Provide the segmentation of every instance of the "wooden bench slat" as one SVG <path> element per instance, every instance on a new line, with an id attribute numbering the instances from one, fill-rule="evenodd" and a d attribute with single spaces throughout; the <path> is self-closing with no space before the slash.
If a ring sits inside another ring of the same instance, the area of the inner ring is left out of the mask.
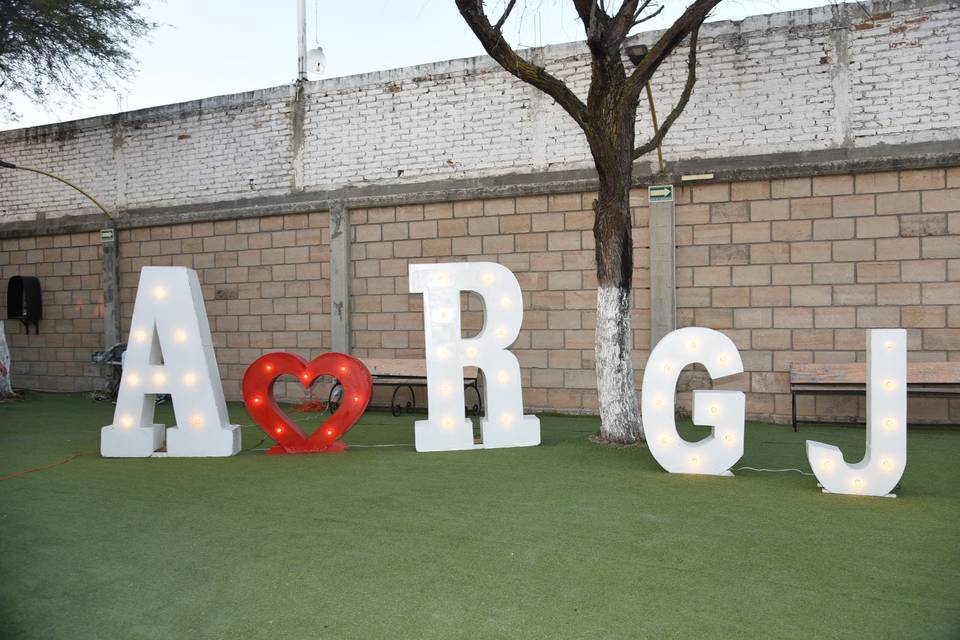
<path id="1" fill-rule="evenodd" d="M 821 364 L 796 364 L 791 366 L 790 377 L 792 385 L 805 384 L 821 385 L 832 384 L 866 384 L 866 362 L 853 363 Z M 934 362 L 930 363 L 907 363 L 907 384 L 960 384 L 960 362 Z"/>
<path id="2" fill-rule="evenodd" d="M 423 378 L 427 377 L 425 360 L 408 359 L 357 358 L 363 362 L 373 376 L 393 376 L 415 378 Z M 464 374 L 466 378 L 476 378 L 478 374 L 478 367 L 464 367 Z"/>

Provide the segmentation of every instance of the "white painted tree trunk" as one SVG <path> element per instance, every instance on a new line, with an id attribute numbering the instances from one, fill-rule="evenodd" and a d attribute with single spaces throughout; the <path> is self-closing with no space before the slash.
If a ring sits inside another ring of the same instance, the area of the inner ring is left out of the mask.
<path id="1" fill-rule="evenodd" d="M 643 429 L 634 381 L 634 373 L 632 364 L 631 299 L 630 292 L 614 286 L 599 286 L 598 291 L 595 347 L 599 405 L 602 424 L 601 429 L 601 438 L 606 441 L 622 443 L 634 443 L 643 439 Z"/>
<path id="2" fill-rule="evenodd" d="M 13 395 L 10 370 L 11 366 L 11 361 L 10 354 L 6 339 L 4 321 L 0 320 L 0 398 L 5 398 Z"/>

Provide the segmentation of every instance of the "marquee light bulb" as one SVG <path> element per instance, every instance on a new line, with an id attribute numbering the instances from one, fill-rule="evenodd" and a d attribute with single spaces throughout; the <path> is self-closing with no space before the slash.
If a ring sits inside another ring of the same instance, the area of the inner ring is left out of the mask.
<path id="1" fill-rule="evenodd" d="M 659 397 L 654 400 L 654 406 L 658 408 L 662 407 L 664 404 L 663 398 L 659 398 Z"/>
<path id="2" fill-rule="evenodd" d="M 335 434 L 336 433 L 334 429 L 332 428 L 328 428 L 326 431 L 326 435 L 329 437 L 333 437 Z"/>
<path id="3" fill-rule="evenodd" d="M 445 346 L 441 346 L 436 350 L 437 355 L 441 358 L 445 358 L 449 357 L 450 353 L 449 349 Z"/>
<path id="4" fill-rule="evenodd" d="M 863 480 L 859 478 L 855 478 L 852 482 L 853 486 L 857 489 L 862 489 L 864 484 Z"/>
<path id="5" fill-rule="evenodd" d="M 254 405 L 259 405 L 263 402 L 263 398 L 260 396 L 255 396 L 251 399 Z"/>
<path id="6" fill-rule="evenodd" d="M 140 383 L 140 376 L 134 373 L 130 373 L 127 377 L 128 386 L 135 387 Z"/>
<path id="7" fill-rule="evenodd" d="M 888 379 L 884 381 L 883 385 L 885 390 L 888 391 L 892 391 L 895 387 L 896 386 L 893 380 L 889 379 Z"/>
<path id="8" fill-rule="evenodd" d="M 895 467 L 894 462 L 890 459 L 886 459 L 882 460 L 882 467 L 886 470 L 891 470 Z"/>
<path id="9" fill-rule="evenodd" d="M 892 418 L 886 418 L 883 422 L 883 426 L 886 430 L 891 431 L 896 429 L 896 421 Z"/>
<path id="10" fill-rule="evenodd" d="M 441 424 L 444 429 L 449 429 L 453 428 L 454 424 L 454 420 L 450 417 L 443 417 Z"/>
<path id="11" fill-rule="evenodd" d="M 144 330 L 136 330 L 134 333 L 134 337 L 137 342 L 145 342 L 147 335 Z"/>
<path id="12" fill-rule="evenodd" d="M 507 331 L 505 327 L 501 326 L 497 328 L 496 332 L 496 336 L 500 338 L 505 338 L 507 335 Z"/>
<path id="13" fill-rule="evenodd" d="M 309 376 L 310 377 L 308 372 L 304 372 L 301 376 L 304 380 L 309 380 Z"/>
<path id="14" fill-rule="evenodd" d="M 471 357 L 476 357 L 478 353 L 478 349 L 475 347 L 470 347 L 466 349 L 466 354 Z"/>
<path id="15" fill-rule="evenodd" d="M 693 351 L 697 350 L 698 346 L 698 344 L 696 340 L 690 340 L 687 345 L 689 350 Z"/>
<path id="16" fill-rule="evenodd" d="M 361 399 L 359 395 L 355 395 L 353 398 L 353 400 L 355 403 L 359 403 Z"/>
<path id="17" fill-rule="evenodd" d="M 718 362 L 721 364 L 726 364 L 728 361 L 728 356 L 725 354 L 720 354 L 718 357 Z"/>
<path id="18" fill-rule="evenodd" d="M 274 430 L 276 434 L 280 434 L 282 433 L 284 429 L 283 425 L 277 425 Z"/>
<path id="19" fill-rule="evenodd" d="M 452 390 L 452 386 L 448 383 L 444 383 L 440 385 L 439 390 L 442 395 L 446 396 L 450 394 Z"/>
<path id="20" fill-rule="evenodd" d="M 502 296 L 500 300 L 500 306 L 505 309 L 511 308 L 513 303 L 510 297 L 506 296 Z"/>
<path id="21" fill-rule="evenodd" d="M 196 375 L 192 373 L 187 373 L 184 377 L 183 381 L 186 386 L 191 386 L 195 384 L 197 379 Z"/>
<path id="22" fill-rule="evenodd" d="M 273 371 L 274 366 L 270 363 L 266 363 L 268 364 L 265 364 L 265 369 L 268 373 Z"/>
<path id="23" fill-rule="evenodd" d="M 339 369 L 341 373 L 345 373 L 347 370 L 347 366 L 345 365 L 341 365 L 339 368 Z"/>
<path id="24" fill-rule="evenodd" d="M 513 416 L 509 413 L 503 413 L 500 418 L 501 425 L 509 426 L 513 421 Z"/>
<path id="25" fill-rule="evenodd" d="M 723 441 L 729 444 L 729 443 L 733 443 L 734 439 L 734 435 L 732 433 L 728 433 L 723 436 Z"/>
<path id="26" fill-rule="evenodd" d="M 166 376 L 162 373 L 155 373 L 152 378 L 153 382 L 157 385 L 163 385 L 166 381 Z"/>
<path id="27" fill-rule="evenodd" d="M 164 300 L 166 298 L 167 294 L 166 290 L 162 286 L 158 286 L 153 289 L 153 294 L 155 298 L 160 301 Z"/>
<path id="28" fill-rule="evenodd" d="M 174 337 L 176 341 L 182 343 L 187 341 L 188 335 L 186 331 L 180 329 L 175 332 Z"/>
<path id="29" fill-rule="evenodd" d="M 201 415 L 197 414 L 192 417 L 191 422 L 192 423 L 194 427 L 201 427 L 203 424 L 203 418 Z"/>
<path id="30" fill-rule="evenodd" d="M 831 461 L 829 460 L 824 460 L 821 465 L 823 469 L 828 471 L 831 470 L 832 466 L 833 466 Z"/>
<path id="31" fill-rule="evenodd" d="M 125 428 L 129 428 L 133 426 L 133 418 L 129 415 L 125 415 L 121 417 L 120 423 L 121 421 L 121 426 Z"/>
<path id="32" fill-rule="evenodd" d="M 497 381 L 501 384 L 507 384 L 510 379 L 508 372 L 504 370 L 500 370 L 497 375 Z"/>
<path id="33" fill-rule="evenodd" d="M 669 374 L 672 370 L 672 366 L 670 363 L 666 362 L 662 364 L 661 369 L 665 374 Z"/>
<path id="34" fill-rule="evenodd" d="M 700 462 L 699 458 L 695 456 L 690 458 L 690 462 L 692 466 L 699 466 Z"/>
<path id="35" fill-rule="evenodd" d="M 659 440 L 660 444 L 665 446 L 670 444 L 671 441 L 669 436 L 667 435 L 661 435 L 658 440 Z"/>
<path id="36" fill-rule="evenodd" d="M 487 272 L 482 275 L 482 281 L 484 284 L 491 285 L 495 280 L 495 276 L 491 273 Z"/>
<path id="37" fill-rule="evenodd" d="M 709 409 L 709 413 L 712 415 L 717 415 L 719 412 L 719 406 L 715 405 L 710 405 Z"/>
<path id="38" fill-rule="evenodd" d="M 887 351 L 891 351 L 895 348 L 895 343 L 891 341 L 888 341 L 884 343 L 884 347 Z"/>

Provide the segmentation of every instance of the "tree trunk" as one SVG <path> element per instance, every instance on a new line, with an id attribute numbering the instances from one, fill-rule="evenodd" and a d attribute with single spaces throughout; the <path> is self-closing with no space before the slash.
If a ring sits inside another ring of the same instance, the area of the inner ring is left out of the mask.
<path id="1" fill-rule="evenodd" d="M 595 353 L 601 426 L 600 439 L 604 441 L 627 444 L 643 440 L 643 432 L 634 383 L 634 374 L 631 356 L 632 344 L 630 311 L 632 297 L 628 288 L 599 285 L 597 295 L 597 311 L 595 345 Z"/>
<path id="2" fill-rule="evenodd" d="M 0 320 L 0 399 L 12 397 L 13 392 L 10 373 L 11 361 L 6 339 L 4 325 L 4 321 Z"/>
<path id="3" fill-rule="evenodd" d="M 595 220 L 594 230 L 598 287 L 595 349 L 599 407 L 602 423 L 600 437 L 604 441 L 627 444 L 643 440 L 643 432 L 634 380 L 631 321 L 633 260 L 632 233 L 632 220 L 629 197 L 632 184 L 632 161 L 635 109 L 626 108 L 620 103 L 595 104 L 594 122 L 605 123 L 589 138 L 598 173 L 599 183 L 598 199 L 594 202 Z"/>

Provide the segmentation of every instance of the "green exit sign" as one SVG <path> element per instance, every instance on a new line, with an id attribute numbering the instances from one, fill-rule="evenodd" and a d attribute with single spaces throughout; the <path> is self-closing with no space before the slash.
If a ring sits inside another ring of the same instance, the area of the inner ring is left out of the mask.
<path id="1" fill-rule="evenodd" d="M 100 234 L 101 242 L 110 243 L 115 241 L 115 229 L 101 229 Z"/>
<path id="2" fill-rule="evenodd" d="M 659 202 L 670 202 L 674 201 L 673 189 L 673 185 L 654 185 L 648 187 L 648 200 L 650 203 Z"/>

